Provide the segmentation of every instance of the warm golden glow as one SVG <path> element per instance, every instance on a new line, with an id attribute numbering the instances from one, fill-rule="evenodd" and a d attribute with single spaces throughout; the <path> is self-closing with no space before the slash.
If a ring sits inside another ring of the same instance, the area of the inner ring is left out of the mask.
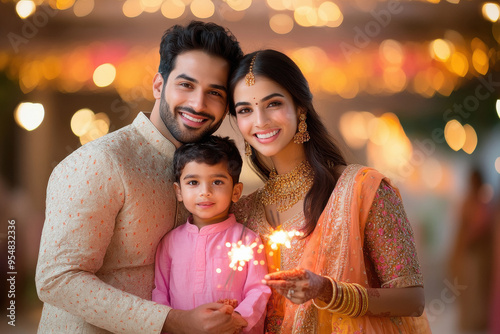
<path id="1" fill-rule="evenodd" d="M 214 13 L 215 11 L 215 7 L 212 1 L 210 0 L 193 0 L 190 5 L 191 12 L 198 18 L 207 18 L 211 17 Z"/>
<path id="2" fill-rule="evenodd" d="M 163 1 L 161 0 L 140 0 L 143 11 L 149 13 L 153 13 L 157 12 L 160 8 L 162 4 Z"/>
<path id="3" fill-rule="evenodd" d="M 99 138 L 105 135 L 109 132 L 109 127 L 106 121 L 102 119 L 94 119 L 87 132 L 81 136 L 80 137 L 80 143 L 83 145 L 89 142 Z"/>
<path id="4" fill-rule="evenodd" d="M 292 7 L 292 0 L 267 0 L 267 5 L 272 9 L 277 10 L 275 11 L 290 10 Z"/>
<path id="5" fill-rule="evenodd" d="M 455 52 L 451 57 L 451 61 L 450 65 L 453 72 L 462 77 L 463 77 L 467 74 L 469 67 L 468 61 L 466 56 L 463 54 L 459 52 Z"/>
<path id="6" fill-rule="evenodd" d="M 359 149 L 363 147 L 366 143 L 368 138 L 369 132 L 369 125 L 373 119 L 375 119 L 374 115 L 368 112 L 349 111 L 343 114 L 340 118 L 339 125 L 339 129 L 347 145 L 354 149 Z"/>
<path id="7" fill-rule="evenodd" d="M 16 11 L 19 17 L 23 19 L 27 18 L 28 17 L 33 14 L 36 10 L 36 5 L 33 1 L 27 0 L 20 0 L 16 5 Z"/>
<path id="8" fill-rule="evenodd" d="M 43 105 L 39 103 L 24 102 L 19 104 L 15 111 L 14 117 L 18 125 L 27 130 L 31 131 L 35 129 L 43 122 L 44 116 L 44 109 Z"/>
<path id="9" fill-rule="evenodd" d="M 387 112 L 370 122 L 369 132 L 370 140 L 367 145 L 367 156 L 370 164 L 383 171 L 393 173 L 397 173 L 399 169 L 404 168 L 408 165 L 412 156 L 413 150 L 412 144 L 406 135 L 402 127 L 398 118 L 395 114 Z"/>
<path id="10" fill-rule="evenodd" d="M 475 70 L 479 73 L 485 76 L 488 71 L 489 67 L 489 60 L 487 55 L 483 50 L 479 49 L 475 49 L 472 56 L 472 64 Z"/>
<path id="11" fill-rule="evenodd" d="M 483 4 L 482 9 L 482 13 L 484 18 L 489 21 L 494 22 L 498 21 L 500 17 L 500 6 L 496 3 L 490 3 L 492 2 Z"/>
<path id="12" fill-rule="evenodd" d="M 93 76 L 93 80 L 96 86 L 100 87 L 104 87 L 108 86 L 115 80 L 116 74 L 116 70 L 114 66 L 111 64 L 107 63 L 99 66 L 95 69 Z"/>
<path id="13" fill-rule="evenodd" d="M 476 132 L 472 126 L 468 124 L 463 125 L 466 136 L 466 139 L 464 144 L 462 148 L 466 153 L 471 154 L 473 153 L 477 146 L 478 140 Z"/>
<path id="14" fill-rule="evenodd" d="M 383 76 L 385 84 L 387 88 L 390 92 L 399 92 L 403 90 L 406 86 L 407 82 L 406 74 L 401 68 L 397 67 L 389 67 L 384 70 Z"/>
<path id="15" fill-rule="evenodd" d="M 73 7 L 73 9 L 75 16 L 79 17 L 83 17 L 88 15 L 93 11 L 94 7 L 94 0 L 78 0 Z"/>
<path id="16" fill-rule="evenodd" d="M 165 0 L 161 6 L 161 11 L 163 16 L 170 19 L 176 19 L 180 17 L 184 14 L 186 6 L 182 0 Z"/>
<path id="17" fill-rule="evenodd" d="M 318 16 L 321 20 L 325 22 L 324 25 L 331 27 L 336 27 L 340 26 L 343 20 L 343 15 L 338 6 L 334 3 L 329 1 L 324 1 L 318 8 Z"/>
<path id="18" fill-rule="evenodd" d="M 276 14 L 271 17 L 269 24 L 271 28 L 275 33 L 280 34 L 287 34 L 293 29 L 294 23 L 293 19 L 289 16 L 285 14 Z"/>
<path id="19" fill-rule="evenodd" d="M 442 61 L 446 61 L 450 58 L 452 51 L 452 50 L 448 42 L 442 39 L 435 39 L 430 45 L 431 56 L 436 59 Z"/>
<path id="20" fill-rule="evenodd" d="M 429 189 L 436 189 L 441 182 L 443 178 L 443 168 L 440 162 L 434 158 L 428 157 L 423 163 L 421 169 L 421 174 L 426 176 L 421 178 L 421 179 Z"/>
<path id="21" fill-rule="evenodd" d="M 317 12 L 311 7 L 307 6 L 303 6 L 296 9 L 295 8 L 294 14 L 294 18 L 297 23 L 298 24 L 305 27 L 310 27 L 316 25 L 318 20 Z"/>
<path id="22" fill-rule="evenodd" d="M 394 40 L 384 40 L 380 45 L 379 50 L 380 54 L 384 60 L 390 64 L 399 66 L 403 63 L 404 57 L 403 51 L 402 47 L 400 43 Z"/>
<path id="23" fill-rule="evenodd" d="M 233 9 L 236 11 L 243 11 L 247 9 L 251 6 L 252 2 L 252 0 L 226 0 L 225 2 Z"/>
<path id="24" fill-rule="evenodd" d="M 460 150 L 464 146 L 466 139 L 466 133 L 463 126 L 456 120 L 451 120 L 446 124 L 444 133 L 446 141 L 450 147 L 455 151 Z"/>
<path id="25" fill-rule="evenodd" d="M 56 8 L 60 10 L 63 10 L 71 8 L 75 2 L 75 0 L 56 0 Z"/>
<path id="26" fill-rule="evenodd" d="M 140 0 L 126 0 L 123 4 L 122 8 L 123 14 L 127 17 L 131 18 L 139 16 L 143 12 L 143 8 L 140 2 Z"/>
<path id="27" fill-rule="evenodd" d="M 387 143 L 391 135 L 391 129 L 385 119 L 376 117 L 371 119 L 368 125 L 369 140 L 375 144 L 381 146 Z"/>
<path id="28" fill-rule="evenodd" d="M 89 131 L 94 120 L 95 116 L 93 111 L 87 108 L 78 110 L 72 117 L 70 124 L 72 132 L 77 136 L 82 136 Z"/>

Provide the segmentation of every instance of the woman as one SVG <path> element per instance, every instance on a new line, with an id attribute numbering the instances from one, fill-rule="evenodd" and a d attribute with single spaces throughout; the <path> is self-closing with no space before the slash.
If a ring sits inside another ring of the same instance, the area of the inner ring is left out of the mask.
<path id="1" fill-rule="evenodd" d="M 357 165 L 348 165 L 328 134 L 312 104 L 312 96 L 307 82 L 300 70 L 286 55 L 271 49 L 248 54 L 241 62 L 230 83 L 230 92 L 233 98 L 231 111 L 245 140 L 246 151 L 255 170 L 266 183 L 262 188 L 239 201 L 234 209 L 238 219 L 260 234 L 266 242 L 273 231 L 280 229 L 287 231 L 300 230 L 304 236 L 292 240 L 290 248 L 284 247 L 278 252 L 268 251 L 270 274 L 265 277 L 265 282 L 274 289 L 268 308 L 266 331 L 272 333 L 430 333 L 428 322 L 423 312 L 424 306 L 423 280 L 416 255 L 413 235 L 398 192 L 383 175 L 372 169 Z"/>

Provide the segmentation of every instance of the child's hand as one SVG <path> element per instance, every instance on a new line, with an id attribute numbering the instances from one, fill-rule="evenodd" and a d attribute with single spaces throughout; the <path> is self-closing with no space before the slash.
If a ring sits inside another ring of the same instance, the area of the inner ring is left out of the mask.
<path id="1" fill-rule="evenodd" d="M 233 307 L 234 310 L 238 305 L 238 301 L 235 299 L 231 299 L 225 298 L 227 299 L 220 299 L 216 302 L 226 305 L 229 305 Z"/>

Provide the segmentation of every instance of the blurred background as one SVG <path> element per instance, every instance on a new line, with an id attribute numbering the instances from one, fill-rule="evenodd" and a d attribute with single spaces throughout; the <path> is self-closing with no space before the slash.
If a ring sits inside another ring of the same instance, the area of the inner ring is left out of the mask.
<path id="1" fill-rule="evenodd" d="M 396 1 L 362 0 L 50 0 L 18 1 L 0 0 L 0 233 L 2 277 L 0 332 L 5 333 L 35 333 L 42 305 L 35 294 L 34 275 L 44 214 L 45 189 L 51 171 L 64 157 L 86 143 L 130 123 L 139 111 L 149 111 L 153 104 L 151 84 L 159 62 L 158 47 L 163 32 L 174 24 L 184 24 L 194 19 L 215 22 L 229 28 L 239 40 L 245 53 L 268 47 L 283 51 L 296 61 L 308 79 L 315 97 L 315 106 L 328 128 L 346 152 L 350 162 L 373 166 L 389 176 L 400 189 L 416 236 L 420 260 L 425 277 L 427 314 L 434 333 L 500 333 L 500 323 L 491 316 L 500 314 L 500 48 L 500 5 L 496 2 L 461 0 Z M 15 268 L 8 268 L 8 225 L 15 226 Z M 227 118 L 218 133 L 236 138 L 241 148 L 242 141 L 234 123 Z M 260 181 L 245 167 L 242 178 L 247 193 L 259 187 Z M 11 300 L 16 300 L 15 327 L 9 325 L 9 307 Z M 6 280 L 15 269 L 15 297 L 9 296 L 13 286 Z"/>

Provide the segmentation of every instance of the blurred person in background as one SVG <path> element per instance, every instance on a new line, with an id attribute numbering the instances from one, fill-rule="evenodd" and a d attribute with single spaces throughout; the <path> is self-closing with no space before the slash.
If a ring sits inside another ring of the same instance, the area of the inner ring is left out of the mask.
<path id="1" fill-rule="evenodd" d="M 487 331 L 490 312 L 489 307 L 491 295 L 492 259 L 492 235 L 491 212 L 483 194 L 483 178 L 479 170 L 473 169 L 470 174 L 467 193 L 462 204 L 457 234 L 450 262 L 450 281 L 466 287 L 457 295 L 458 311 L 458 329 L 465 333 L 483 333 Z"/>

